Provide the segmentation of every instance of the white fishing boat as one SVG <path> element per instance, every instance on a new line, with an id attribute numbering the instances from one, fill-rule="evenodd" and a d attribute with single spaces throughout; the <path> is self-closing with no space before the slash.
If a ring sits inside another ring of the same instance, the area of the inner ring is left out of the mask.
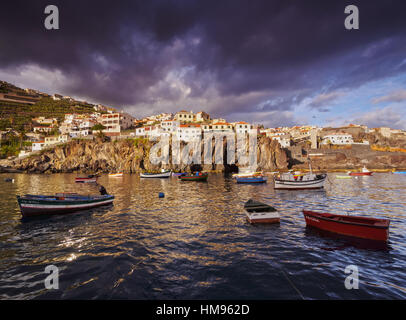
<path id="1" fill-rule="evenodd" d="M 294 175 L 291 172 L 279 174 L 277 177 L 276 175 L 274 181 L 275 183 L 275 189 L 293 190 L 312 189 L 320 189 L 324 187 L 324 184 L 327 178 L 327 174 L 313 174 L 311 166 L 309 159 L 309 164 L 310 172 L 306 174 Z"/>
<path id="2" fill-rule="evenodd" d="M 306 174 L 295 179 L 293 175 L 289 173 L 285 174 L 281 174 L 278 178 L 275 178 L 275 189 L 297 190 L 300 189 L 320 189 L 324 187 L 325 180 L 327 179 L 327 174 L 314 174 L 312 173 Z"/>
<path id="3" fill-rule="evenodd" d="M 111 173 L 107 175 L 110 177 L 122 177 L 123 176 L 123 172 L 119 172 L 117 173 Z"/>
<path id="4" fill-rule="evenodd" d="M 261 223 L 280 223 L 280 215 L 276 209 L 266 204 L 250 199 L 245 203 L 244 208 L 246 212 L 247 221 L 252 224 Z"/>
<path id="5" fill-rule="evenodd" d="M 140 173 L 140 177 L 143 178 L 169 178 L 171 175 L 171 171 L 169 170 L 161 170 L 161 172 L 153 173 L 146 172 L 142 173 Z"/>

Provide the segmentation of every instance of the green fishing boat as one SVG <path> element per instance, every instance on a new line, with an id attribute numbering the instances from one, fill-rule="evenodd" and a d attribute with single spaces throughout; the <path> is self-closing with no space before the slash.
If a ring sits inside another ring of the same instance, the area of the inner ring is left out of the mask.
<path id="1" fill-rule="evenodd" d="M 177 177 L 182 181 L 207 181 L 208 177 L 208 173 L 204 173 L 198 172 L 197 173 L 189 175 L 185 175 Z"/>

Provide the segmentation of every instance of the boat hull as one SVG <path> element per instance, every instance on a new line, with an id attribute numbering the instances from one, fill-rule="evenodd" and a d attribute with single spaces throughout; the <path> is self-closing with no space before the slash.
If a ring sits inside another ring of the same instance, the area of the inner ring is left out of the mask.
<path id="1" fill-rule="evenodd" d="M 348 174 L 350 175 L 348 176 L 371 176 L 373 172 L 352 172 Z"/>
<path id="2" fill-rule="evenodd" d="M 249 213 L 251 212 L 246 212 L 246 217 L 248 222 L 252 224 L 271 224 L 280 223 L 280 216 L 278 212 L 257 212 Z"/>
<path id="3" fill-rule="evenodd" d="M 179 176 L 178 178 L 182 181 L 207 181 L 208 177 L 208 175 L 203 175 L 201 176 Z"/>
<path id="4" fill-rule="evenodd" d="M 337 234 L 358 238 L 379 241 L 387 241 L 389 236 L 389 220 L 360 217 L 337 215 L 321 213 L 303 210 L 303 213 L 307 226 Z"/>
<path id="5" fill-rule="evenodd" d="M 115 174 L 110 174 L 107 176 L 112 177 L 122 177 L 123 175 L 123 173 L 117 173 Z"/>
<path id="6" fill-rule="evenodd" d="M 78 183 L 94 183 L 98 180 L 95 178 L 75 178 L 75 182 Z"/>
<path id="7" fill-rule="evenodd" d="M 49 215 L 70 213 L 111 204 L 114 200 L 114 196 L 110 195 L 105 195 L 107 196 L 87 197 L 61 198 L 64 200 L 51 200 L 51 196 L 47 197 L 32 197 L 34 198 L 17 197 L 21 212 L 23 217 L 30 217 L 44 215 Z"/>
<path id="8" fill-rule="evenodd" d="M 165 172 L 163 173 L 150 174 L 144 173 L 140 173 L 140 177 L 143 178 L 169 178 L 171 176 L 171 172 Z"/>
<path id="9" fill-rule="evenodd" d="M 324 177 L 324 178 L 316 180 L 304 181 L 295 181 L 281 180 L 275 179 L 275 187 L 273 188 L 280 190 L 294 190 L 315 189 L 320 189 L 324 187 L 324 182 L 325 184 L 326 177 Z"/>
<path id="10" fill-rule="evenodd" d="M 265 183 L 267 182 L 267 178 L 265 177 L 236 177 L 237 184 L 238 183 Z"/>

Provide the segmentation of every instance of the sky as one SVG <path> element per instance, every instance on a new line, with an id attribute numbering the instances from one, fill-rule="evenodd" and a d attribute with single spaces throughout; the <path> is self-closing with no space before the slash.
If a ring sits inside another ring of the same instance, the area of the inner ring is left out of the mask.
<path id="1" fill-rule="evenodd" d="M 15 0 L 2 3 L 0 13 L 0 79 L 25 88 L 31 88 L 50 93 L 57 93 L 121 109 L 139 118 L 163 112 L 175 112 L 181 110 L 206 111 L 213 117 L 236 121 L 242 120 L 271 127 L 300 125 L 337 126 L 355 123 L 374 127 L 385 126 L 406 130 L 406 2 L 387 0 L 350 1 L 228 0 L 184 0 L 56 1 L 23 1 Z M 44 27 L 45 7 L 51 3 L 59 8 L 59 30 L 48 30 Z M 347 30 L 344 25 L 346 6 L 352 4 L 359 8 L 359 30 Z"/>

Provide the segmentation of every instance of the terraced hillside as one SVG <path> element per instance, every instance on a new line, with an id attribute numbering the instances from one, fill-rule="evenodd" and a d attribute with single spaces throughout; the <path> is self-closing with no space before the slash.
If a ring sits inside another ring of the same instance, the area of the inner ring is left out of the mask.
<path id="1" fill-rule="evenodd" d="M 0 131 L 9 128 L 20 130 L 25 129 L 26 131 L 31 129 L 32 122 L 32 118 L 40 116 L 56 118 L 60 121 L 64 118 L 65 113 L 85 113 L 94 112 L 93 105 L 88 103 L 68 100 L 64 99 L 60 100 L 53 100 L 52 97 L 46 94 L 34 93 L 27 93 L 24 89 L 18 88 L 5 82 L 0 82 L 0 93 L 2 94 L 0 97 Z M 21 95 L 21 102 L 13 101 L 9 101 L 12 99 L 2 99 L 2 97 L 7 96 L 15 95 L 18 99 Z M 24 97 L 26 97 L 28 101 L 23 101 Z"/>

